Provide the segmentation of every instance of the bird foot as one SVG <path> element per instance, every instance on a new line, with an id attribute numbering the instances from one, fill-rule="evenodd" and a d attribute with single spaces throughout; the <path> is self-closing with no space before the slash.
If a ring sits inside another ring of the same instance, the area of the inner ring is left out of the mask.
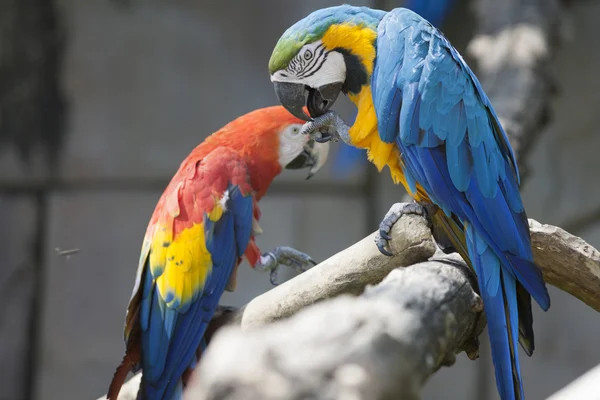
<path id="1" fill-rule="evenodd" d="M 264 253 L 254 267 L 260 271 L 270 271 L 270 280 L 273 285 L 277 287 L 277 276 L 280 264 L 293 268 L 300 273 L 304 272 L 317 263 L 308 255 L 290 247 L 282 246 L 275 248 L 272 252 Z"/>
<path id="2" fill-rule="evenodd" d="M 427 211 L 425 207 L 419 203 L 415 202 L 409 203 L 397 203 L 393 204 L 379 225 L 379 230 L 375 238 L 375 242 L 380 252 L 387 256 L 393 256 L 393 254 L 385 248 L 389 248 L 389 242 L 391 239 L 391 231 L 394 224 L 404 215 L 410 214 L 427 217 Z"/>
<path id="3" fill-rule="evenodd" d="M 301 129 L 300 134 L 309 135 L 315 142 L 322 143 L 332 141 L 336 142 L 341 140 L 350 145 L 349 127 L 341 117 L 335 111 L 328 111 L 324 114 L 313 118 L 312 121 L 306 122 Z"/>

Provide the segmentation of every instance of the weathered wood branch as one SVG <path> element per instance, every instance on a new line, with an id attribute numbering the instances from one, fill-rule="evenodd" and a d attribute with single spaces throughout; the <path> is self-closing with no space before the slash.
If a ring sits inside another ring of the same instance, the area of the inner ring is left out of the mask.
<path id="1" fill-rule="evenodd" d="M 542 224 L 530 218 L 529 222 L 531 233 L 533 253 L 535 262 L 542 270 L 546 282 L 572 295 L 600 313 L 600 252 L 581 238 L 573 235 L 558 227 L 550 225 Z"/>
<path id="2" fill-rule="evenodd" d="M 186 394 L 191 399 L 242 399 L 289 400 L 310 398 L 329 399 L 418 399 L 421 388 L 431 374 L 443 365 L 453 365 L 457 351 L 467 349 L 475 357 L 477 344 L 472 343 L 484 324 L 477 324 L 483 308 L 482 300 L 473 292 L 469 277 L 473 275 L 462 261 L 445 258 L 438 261 L 429 261 L 394 270 L 378 285 L 368 288 L 358 298 L 345 295 L 310 307 L 289 319 L 246 331 L 238 327 L 226 327 L 216 337 L 203 357 L 204 361 L 197 371 Z"/>
<path id="3" fill-rule="evenodd" d="M 393 257 L 388 257 L 381 254 L 374 243 L 375 233 L 367 237 L 348 248 L 338 253 L 302 274 L 255 298 L 244 309 L 241 324 L 244 329 L 290 316 L 306 306 L 342 294 L 360 294 L 368 284 L 376 284 L 388 275 L 394 268 L 411 265 L 429 259 L 435 252 L 436 246 L 431 237 L 431 231 L 422 217 L 408 216 L 394 226 L 392 234 L 395 239 L 391 242 Z"/>
<path id="4" fill-rule="evenodd" d="M 526 180 L 528 169 L 526 157 L 532 145 L 550 120 L 552 98 L 556 91 L 556 84 L 552 68 L 553 57 L 560 41 L 559 34 L 560 15 L 562 7 L 559 0 L 477 0 L 474 7 L 478 26 L 477 32 L 467 49 L 468 54 L 476 59 L 477 75 L 510 139 L 519 163 L 521 179 Z"/>
<path id="5" fill-rule="evenodd" d="M 415 216 L 405 216 L 394 226 L 392 248 L 397 256 L 390 258 L 381 256 L 374 245 L 372 235 L 335 255 L 312 269 L 256 298 L 239 311 L 226 310 L 214 319 L 209 335 L 224 324 L 242 325 L 243 329 L 260 326 L 291 316 L 307 306 L 343 294 L 361 294 L 366 286 L 376 284 L 398 266 L 403 266 L 424 261 L 431 257 L 435 249 L 426 220 Z M 543 272 L 546 282 L 564 290 L 600 312 L 600 253 L 580 238 L 574 236 L 557 227 L 541 224 L 534 220 L 530 220 L 534 257 Z M 429 270 L 410 268 L 411 274 L 394 273 L 394 278 L 389 278 L 383 289 L 369 289 L 366 295 L 358 299 L 345 298 L 331 307 L 345 315 L 361 316 L 351 310 L 356 307 L 370 307 L 377 298 L 378 290 L 382 290 L 382 308 L 386 301 L 398 300 L 398 304 L 389 307 L 406 309 L 407 298 L 388 295 L 387 284 L 398 290 L 397 285 L 409 285 L 412 291 L 420 290 L 423 297 L 432 300 L 450 298 L 431 294 L 439 286 L 438 278 L 451 274 L 452 279 L 461 279 L 448 268 L 457 268 L 464 274 L 463 263 L 451 255 L 440 259 L 437 255 L 425 264 Z M 459 297 L 456 304 L 443 303 L 440 312 L 446 313 L 449 323 L 455 319 L 462 321 L 455 329 L 467 329 L 474 314 L 453 316 L 454 307 L 460 308 L 465 297 Z M 134 399 L 140 381 L 132 378 L 121 391 L 120 400 Z M 427 281 L 412 277 L 416 271 L 428 277 L 435 268 L 441 269 L 432 287 Z M 323 332 L 338 325 L 338 320 L 321 320 L 317 326 Z M 445 338 L 459 349 L 469 342 L 465 338 Z M 387 330 L 390 325 L 382 311 L 373 313 L 383 318 L 378 323 Z M 415 344 L 415 352 L 430 350 L 434 344 Z M 415 318 L 408 309 L 407 314 L 394 314 L 394 319 Z M 320 313 L 327 313 L 330 302 L 319 305 Z M 317 357 L 320 353 L 316 347 L 307 352 Z M 449 343 L 443 352 L 431 353 L 440 356 L 448 354 Z M 415 333 L 408 329 L 403 344 Z M 435 357 L 431 372 L 440 365 Z M 426 380 L 427 373 L 419 372 L 419 379 Z M 379 365 L 373 359 L 369 359 L 377 365 L 368 367 L 367 372 Z M 366 342 L 362 352 L 371 352 Z M 431 315 L 421 315 L 423 319 L 435 318 Z M 238 359 L 236 368 L 246 360 Z M 349 307 L 341 311 L 340 304 L 344 304 Z M 281 321 L 284 331 L 288 321 Z M 246 335 L 238 332 L 240 340 Z M 395 282 L 399 279 L 408 281 L 404 283 Z M 397 346 L 404 346 L 389 338 Z M 384 389 L 388 383 L 381 381 Z M 432 328 L 436 335 L 441 332 Z M 299 334 L 295 333 L 291 337 L 297 338 Z M 343 353 L 350 357 L 355 354 Z M 401 347 L 394 347 L 398 352 Z M 211 362 L 204 360 L 201 364 Z"/>
<path id="6" fill-rule="evenodd" d="M 243 329 L 284 318 L 293 314 L 306 306 L 342 293 L 356 294 L 361 293 L 367 284 L 375 284 L 396 267 L 408 265 L 425 260 L 432 256 L 436 248 L 425 219 L 414 216 L 405 216 L 394 227 L 392 244 L 395 257 L 389 258 L 381 255 L 373 244 L 374 233 L 347 249 L 342 251 L 302 274 L 252 300 L 237 317 L 241 319 Z M 600 312 L 600 252 L 580 238 L 570 234 L 559 227 L 542 224 L 530 218 L 532 245 L 535 260 L 542 270 L 546 282 L 563 290 L 577 298 L 596 310 Z M 410 257 L 411 250 L 417 253 Z"/>

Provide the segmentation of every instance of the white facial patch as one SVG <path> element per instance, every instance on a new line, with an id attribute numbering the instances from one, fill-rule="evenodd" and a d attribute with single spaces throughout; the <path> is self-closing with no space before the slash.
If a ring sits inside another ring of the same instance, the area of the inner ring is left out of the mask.
<path id="1" fill-rule="evenodd" d="M 305 45 L 291 61 L 285 69 L 277 71 L 271 76 L 271 82 L 279 82 L 298 83 L 306 85 L 312 88 L 318 88 L 324 85 L 328 84 L 344 82 L 346 79 L 346 65 L 342 54 L 335 51 L 327 51 L 321 41 L 317 41 L 310 44 Z"/>
<path id="2" fill-rule="evenodd" d="M 309 136 L 300 134 L 301 124 L 291 124 L 280 132 L 279 161 L 282 168 L 283 168 L 298 156 L 303 150 L 305 145 L 310 138 Z"/>

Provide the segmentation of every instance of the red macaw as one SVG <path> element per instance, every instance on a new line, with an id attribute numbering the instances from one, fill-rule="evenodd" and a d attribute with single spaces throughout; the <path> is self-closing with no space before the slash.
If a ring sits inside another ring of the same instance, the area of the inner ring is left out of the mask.
<path id="1" fill-rule="evenodd" d="M 302 271 L 315 263 L 308 255 L 288 247 L 280 247 L 263 255 L 255 243 L 255 236 L 262 232 L 258 223 L 260 213 L 257 202 L 263 197 L 272 181 L 284 169 L 309 168 L 309 178 L 327 161 L 328 145 L 316 143 L 300 133 L 303 122 L 278 105 L 257 110 L 240 117 L 217 131 L 196 147 L 182 163 L 158 202 L 150 221 L 143 242 L 134 289 L 127 311 L 125 328 L 126 354 L 110 385 L 107 398 L 115 400 L 129 371 L 142 370 L 142 380 L 138 397 L 147 400 L 181 400 L 187 374 L 196 364 L 206 328 L 218 305 L 219 299 L 225 290 L 232 291 L 236 286 L 236 271 L 244 255 L 252 267 L 271 273 L 271 281 L 275 284 L 278 265 L 283 264 Z"/>

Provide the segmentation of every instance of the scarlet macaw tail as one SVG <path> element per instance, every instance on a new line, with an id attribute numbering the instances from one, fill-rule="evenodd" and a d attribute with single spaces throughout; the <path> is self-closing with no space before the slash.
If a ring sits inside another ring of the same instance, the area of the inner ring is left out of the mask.
<path id="1" fill-rule="evenodd" d="M 120 390 L 124 383 L 128 373 L 134 369 L 134 364 L 135 364 L 128 353 L 126 353 L 121 363 L 117 368 L 115 372 L 107 393 L 107 400 L 117 400 Z"/>

